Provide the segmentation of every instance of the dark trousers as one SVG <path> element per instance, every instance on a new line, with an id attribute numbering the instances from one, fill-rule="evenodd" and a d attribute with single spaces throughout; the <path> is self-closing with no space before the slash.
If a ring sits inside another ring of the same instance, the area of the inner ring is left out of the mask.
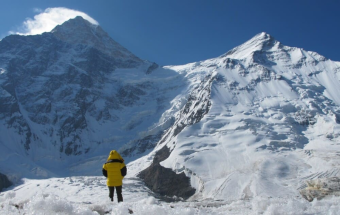
<path id="1" fill-rule="evenodd" d="M 122 186 L 118 186 L 114 187 L 109 186 L 108 189 L 109 187 L 109 196 L 111 199 L 111 201 L 113 201 L 114 191 L 116 187 L 116 190 L 118 202 L 123 202 L 122 190 Z"/>

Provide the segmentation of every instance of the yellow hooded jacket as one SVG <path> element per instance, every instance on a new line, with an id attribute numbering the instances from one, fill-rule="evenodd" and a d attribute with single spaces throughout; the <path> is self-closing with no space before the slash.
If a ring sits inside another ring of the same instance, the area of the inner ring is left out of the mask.
<path id="1" fill-rule="evenodd" d="M 107 179 L 107 186 L 122 186 L 122 181 L 127 172 L 126 167 L 124 163 L 124 159 L 121 156 L 116 150 L 112 150 L 110 153 L 106 163 L 103 166 L 103 175 L 108 178 Z"/>

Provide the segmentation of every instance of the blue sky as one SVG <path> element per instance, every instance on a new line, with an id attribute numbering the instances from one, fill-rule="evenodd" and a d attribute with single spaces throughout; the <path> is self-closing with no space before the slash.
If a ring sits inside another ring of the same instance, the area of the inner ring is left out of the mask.
<path id="1" fill-rule="evenodd" d="M 260 32 L 267 32 L 285 45 L 299 47 L 311 51 L 315 51 L 324 56 L 336 61 L 340 61 L 340 11 L 340 0 L 284 0 L 200 0 L 84 0 L 80 1 L 70 0 L 21 0 L 2 0 L 0 10 L 0 37 L 7 36 L 9 31 L 16 31 L 27 18 L 32 18 L 39 13 L 37 9 L 44 10 L 50 7 L 63 7 L 84 12 L 96 20 L 111 37 L 139 57 L 143 59 L 155 62 L 161 65 L 179 65 L 216 57 L 241 44 Z"/>

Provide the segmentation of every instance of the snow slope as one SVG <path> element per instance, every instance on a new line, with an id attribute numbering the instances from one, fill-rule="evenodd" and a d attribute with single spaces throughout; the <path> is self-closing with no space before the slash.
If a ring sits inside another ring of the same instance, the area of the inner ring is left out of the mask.
<path id="1" fill-rule="evenodd" d="M 273 198 L 288 198 L 300 195 L 298 191 L 306 186 L 304 181 L 317 177 L 326 177 L 339 176 L 339 124 L 340 120 L 339 99 L 339 63 L 331 61 L 316 53 L 285 46 L 266 33 L 261 33 L 240 46 L 217 58 L 181 66 L 171 66 L 166 68 L 175 70 L 192 80 L 199 80 L 191 82 L 196 85 L 195 99 L 190 96 L 187 103 L 175 116 L 177 120 L 159 142 L 155 149 L 149 156 L 136 161 L 130 165 L 136 165 L 136 169 L 145 168 L 152 162 L 152 158 L 164 145 L 172 151 L 169 157 L 160 163 L 163 167 L 170 168 L 177 173 L 184 173 L 191 178 L 191 185 L 197 190 L 191 200 L 230 200 L 251 199 L 256 197 Z M 197 122 L 195 116 L 206 109 L 208 103 L 209 112 L 204 111 L 204 117 Z"/>

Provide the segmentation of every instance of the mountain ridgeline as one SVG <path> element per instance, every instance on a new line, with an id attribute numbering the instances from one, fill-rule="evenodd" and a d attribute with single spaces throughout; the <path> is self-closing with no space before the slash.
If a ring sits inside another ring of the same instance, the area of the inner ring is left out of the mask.
<path id="1" fill-rule="evenodd" d="M 325 58 L 317 53 L 283 45 L 269 34 L 262 32 L 243 44 L 216 58 L 179 66 L 161 66 L 138 58 L 109 37 L 100 27 L 92 24 L 79 16 L 56 27 L 50 32 L 32 36 L 11 35 L 0 41 L 0 142 L 2 161 L 0 172 L 10 175 L 17 174 L 3 163 L 13 160 L 19 166 L 25 163 L 27 171 L 16 177 L 47 177 L 60 174 L 54 170 L 55 166 L 64 166 L 70 174 L 80 162 L 95 166 L 104 161 L 109 150 L 116 149 L 134 166 L 143 167 L 134 171 L 154 192 L 169 196 L 197 199 L 204 198 L 222 200 L 244 199 L 260 196 L 265 197 L 295 195 L 300 190 L 305 188 L 304 181 L 323 175 L 329 177 L 338 176 L 340 170 L 336 167 L 338 146 L 340 134 L 340 63 Z M 328 163 L 322 168 L 316 163 L 321 162 Z M 99 169 L 93 174 L 101 174 Z"/>
<path id="2" fill-rule="evenodd" d="M 183 90 L 184 77 L 171 70 L 161 68 L 157 64 L 142 60 L 137 57 L 113 40 L 98 26 L 92 24 L 80 17 L 76 17 L 56 27 L 50 32 L 32 36 L 10 35 L 0 41 L 0 144 L 3 149 L 3 153 L 22 159 L 26 157 L 39 162 L 43 166 L 51 160 L 59 165 L 95 155 L 104 155 L 113 148 L 119 149 L 124 146 L 121 152 L 126 156 L 134 154 L 138 155 L 152 149 L 162 133 L 172 122 L 170 118 L 166 117 L 161 118 L 163 112 L 170 108 L 170 101 Z M 35 168 L 33 163 L 29 168 Z M 48 168 L 40 167 L 44 169 L 48 172 Z"/>

